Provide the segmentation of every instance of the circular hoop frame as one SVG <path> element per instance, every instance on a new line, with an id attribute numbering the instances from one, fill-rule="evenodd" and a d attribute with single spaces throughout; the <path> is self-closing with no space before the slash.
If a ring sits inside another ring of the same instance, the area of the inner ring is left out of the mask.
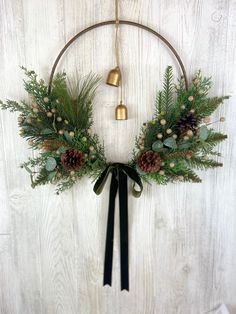
<path id="1" fill-rule="evenodd" d="M 175 49 L 166 38 L 151 28 L 142 24 L 136 22 L 124 20 L 119 20 L 119 24 L 128 25 L 134 26 L 145 30 L 153 34 L 161 40 L 172 52 L 176 58 L 178 62 L 181 69 L 185 84 L 186 89 L 188 89 L 188 81 L 186 71 L 183 63 L 179 55 Z M 50 76 L 49 83 L 48 91 L 50 95 L 54 74 L 56 69 L 56 68 L 62 56 L 71 44 L 81 36 L 86 33 L 96 28 L 108 25 L 117 24 L 116 20 L 109 20 L 111 21 L 106 21 L 95 24 L 81 31 L 71 38 L 63 48 L 58 55 L 53 65 Z"/>

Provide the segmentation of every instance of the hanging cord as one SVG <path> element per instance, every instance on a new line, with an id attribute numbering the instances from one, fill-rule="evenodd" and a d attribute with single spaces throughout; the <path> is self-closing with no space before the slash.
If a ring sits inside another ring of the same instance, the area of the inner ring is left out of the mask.
<path id="1" fill-rule="evenodd" d="M 115 33 L 115 49 L 116 63 L 119 68 L 121 72 L 120 65 L 120 34 L 119 29 L 120 31 L 119 9 L 119 0 L 115 0 L 115 24 L 116 28 Z M 122 76 L 121 74 L 120 87 L 120 98 L 121 104 L 123 101 L 123 83 Z"/>

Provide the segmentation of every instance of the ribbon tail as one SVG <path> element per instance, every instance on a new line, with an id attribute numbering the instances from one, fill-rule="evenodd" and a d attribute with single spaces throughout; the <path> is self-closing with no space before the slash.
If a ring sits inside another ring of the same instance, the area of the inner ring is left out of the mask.
<path id="1" fill-rule="evenodd" d="M 112 280 L 112 273 L 113 251 L 114 229 L 115 207 L 115 201 L 117 193 L 118 187 L 118 182 L 117 182 L 115 170 L 113 170 L 112 175 L 110 186 L 109 203 L 109 205 L 107 223 L 106 242 L 105 253 L 104 270 L 103 285 L 107 284 L 111 286 Z"/>
<path id="2" fill-rule="evenodd" d="M 119 190 L 119 194 L 120 216 L 120 256 L 121 278 L 121 290 L 125 290 L 129 291 L 129 279 L 128 246 L 128 208 L 127 187 L 127 176 L 125 172 L 121 171 L 120 170 L 118 174 Z"/>

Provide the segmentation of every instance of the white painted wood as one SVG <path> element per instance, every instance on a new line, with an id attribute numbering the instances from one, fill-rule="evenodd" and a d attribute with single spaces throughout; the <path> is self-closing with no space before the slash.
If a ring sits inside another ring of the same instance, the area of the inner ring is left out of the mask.
<path id="1" fill-rule="evenodd" d="M 231 94 L 231 99 L 215 114 L 215 118 L 226 116 L 226 124 L 215 125 L 218 129 L 228 133 L 230 139 L 219 147 L 224 156 L 224 168 L 201 174 L 203 181 L 201 185 L 188 184 L 170 185 L 163 187 L 145 185 L 141 200 L 129 198 L 130 254 L 130 293 L 120 291 L 118 222 L 115 229 L 113 287 L 102 287 L 103 262 L 107 214 L 108 186 L 100 197 L 95 196 L 89 179 L 84 179 L 76 187 L 60 196 L 54 196 L 53 187 L 47 186 L 31 191 L 28 175 L 19 168 L 19 164 L 31 154 L 23 140 L 18 136 L 16 115 L 0 111 L 0 314 L 52 314 L 56 313 L 65 314 L 189 314 L 210 313 L 222 303 L 226 304 L 231 314 L 236 312 L 236 245 L 236 209 L 235 186 L 236 156 L 235 118 L 236 58 L 236 0 L 187 1 L 121 0 L 121 18 L 139 21 L 159 31 L 173 43 L 182 56 L 189 75 L 201 68 L 206 75 L 212 75 L 215 83 L 211 94 Z M 20 99 L 26 96 L 22 84 L 22 73 L 17 66 L 22 64 L 37 71 L 43 78 L 48 79 L 51 66 L 59 50 L 76 32 L 93 23 L 110 19 L 114 16 L 114 1 L 47 0 L 0 0 L 0 98 Z M 131 154 L 135 136 L 143 122 L 151 117 L 157 88 L 161 88 L 161 81 L 166 65 L 173 64 L 178 75 L 179 69 L 171 54 L 152 35 L 128 26 L 121 26 L 122 60 L 125 84 L 125 101 L 129 109 L 130 119 L 126 122 L 118 122 L 113 119 L 114 111 L 118 98 L 117 91 L 102 84 L 98 93 L 95 110 L 95 129 L 104 140 L 108 160 L 126 161 Z M 73 45 L 60 64 L 58 70 L 65 69 L 69 75 L 78 70 L 83 74 L 93 71 L 102 74 L 105 81 L 106 74 L 114 65 L 113 45 L 114 30 L 109 26 L 88 34 Z"/>

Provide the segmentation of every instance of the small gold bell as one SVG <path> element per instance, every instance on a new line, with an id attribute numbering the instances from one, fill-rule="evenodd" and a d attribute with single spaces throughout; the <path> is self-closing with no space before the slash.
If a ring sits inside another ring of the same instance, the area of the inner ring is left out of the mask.
<path id="1" fill-rule="evenodd" d="M 120 103 L 116 108 L 115 112 L 116 120 L 127 120 L 128 118 L 128 113 L 127 108 L 121 101 Z"/>
<path id="2" fill-rule="evenodd" d="M 121 72 L 119 67 L 117 65 L 117 67 L 111 70 L 108 75 L 106 83 L 109 85 L 117 87 L 119 86 L 121 78 Z"/>

